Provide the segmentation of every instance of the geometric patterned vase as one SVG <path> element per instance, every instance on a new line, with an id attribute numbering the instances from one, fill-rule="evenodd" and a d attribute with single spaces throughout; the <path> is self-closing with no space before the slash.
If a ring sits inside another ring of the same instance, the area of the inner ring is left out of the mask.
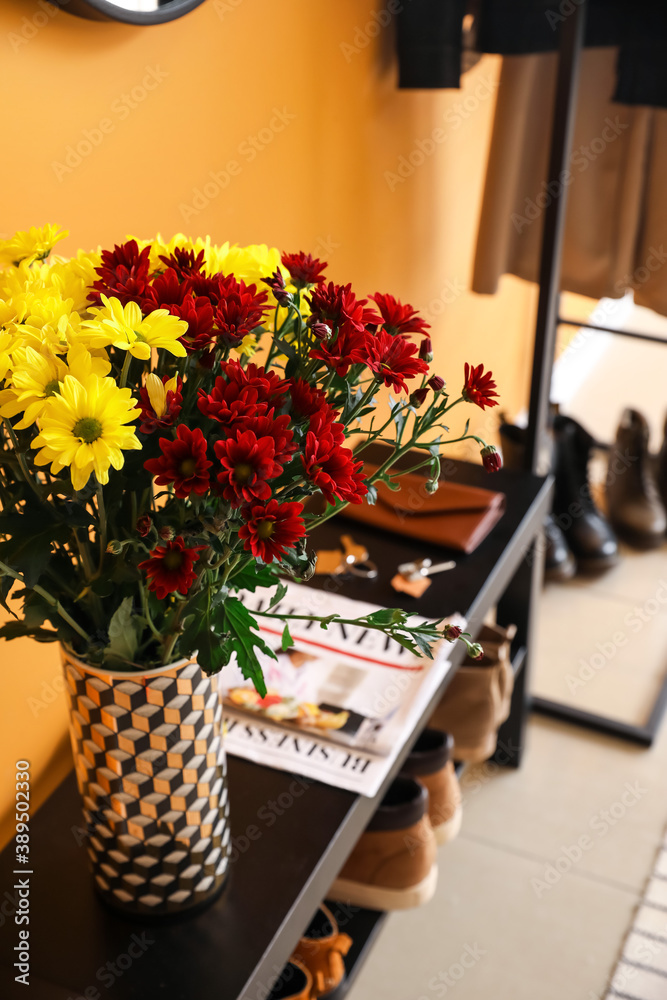
<path id="1" fill-rule="evenodd" d="M 108 671 L 88 666 L 61 646 L 70 714 L 70 730 L 78 785 L 82 797 L 88 851 L 97 891 L 108 904 L 127 913 L 163 915 L 181 912 L 209 901 L 221 890 L 227 874 L 231 845 L 225 756 L 222 735 L 222 707 L 218 696 L 217 676 L 206 676 L 194 659 L 138 674 Z"/>

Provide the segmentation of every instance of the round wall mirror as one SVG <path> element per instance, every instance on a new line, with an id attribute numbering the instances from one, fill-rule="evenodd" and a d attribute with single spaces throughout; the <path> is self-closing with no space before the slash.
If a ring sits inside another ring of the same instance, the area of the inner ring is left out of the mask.
<path id="1" fill-rule="evenodd" d="M 163 23 L 183 16 L 201 4 L 205 0 L 54 0 L 62 9 L 79 16 L 95 20 L 113 20 L 136 25 L 149 25 Z"/>

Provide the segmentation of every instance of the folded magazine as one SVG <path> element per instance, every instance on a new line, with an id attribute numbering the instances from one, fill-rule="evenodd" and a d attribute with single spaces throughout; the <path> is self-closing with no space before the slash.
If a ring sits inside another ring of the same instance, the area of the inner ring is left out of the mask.
<path id="1" fill-rule="evenodd" d="M 289 621 L 293 646 L 282 650 L 283 622 L 259 617 L 262 636 L 278 658 L 259 653 L 268 691 L 263 699 L 232 663 L 221 672 L 219 681 L 226 722 L 225 746 L 229 754 L 372 797 L 377 793 L 394 760 L 451 666 L 447 656 L 451 645 L 443 640 L 435 646 L 433 659 L 418 657 L 379 631 L 332 622 L 325 631 L 315 622 Z M 357 618 L 380 609 L 376 606 L 290 582 L 285 597 L 271 609 L 272 613 L 329 615 L 335 613 L 344 618 Z M 266 610 L 273 591 L 258 590 L 240 595 L 248 610 Z M 448 623 L 465 626 L 461 615 L 448 619 Z"/>

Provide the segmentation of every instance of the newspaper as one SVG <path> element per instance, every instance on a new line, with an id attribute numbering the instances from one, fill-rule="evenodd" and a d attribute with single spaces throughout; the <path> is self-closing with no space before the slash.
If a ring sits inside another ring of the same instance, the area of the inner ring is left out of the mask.
<path id="1" fill-rule="evenodd" d="M 262 699 L 233 663 L 221 672 L 219 681 L 226 722 L 225 746 L 229 754 L 371 797 L 375 796 L 404 743 L 410 737 L 421 714 L 451 667 L 446 655 L 450 645 L 443 640 L 434 651 L 434 660 L 417 657 L 381 632 L 332 622 L 326 631 L 314 622 L 290 621 L 289 626 L 294 645 L 284 652 L 281 647 L 283 624 L 279 620 L 259 617 L 262 637 L 276 653 L 277 661 L 260 653 L 268 695 Z M 286 596 L 272 609 L 272 613 L 329 615 L 335 613 L 344 618 L 358 618 L 380 608 L 290 582 Z M 256 593 L 244 592 L 239 595 L 250 611 L 266 608 L 272 592 L 260 589 Z M 447 620 L 464 628 L 465 620 L 459 615 Z"/>

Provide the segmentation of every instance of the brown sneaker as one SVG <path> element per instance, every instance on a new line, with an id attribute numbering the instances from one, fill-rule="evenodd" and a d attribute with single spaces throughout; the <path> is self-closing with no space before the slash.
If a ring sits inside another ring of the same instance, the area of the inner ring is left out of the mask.
<path id="1" fill-rule="evenodd" d="M 393 782 L 364 833 L 360 838 L 328 894 L 330 899 L 376 910 L 405 909 L 422 905 L 433 896 L 437 884 L 436 839 L 428 817 L 428 792 L 422 784 L 409 777 L 398 776 Z"/>
<path id="2" fill-rule="evenodd" d="M 513 675 L 510 657 L 510 646 L 517 629 L 512 625 L 505 629 L 495 626 L 484 626 L 478 638 L 484 650 L 484 657 L 479 662 L 467 657 L 459 668 L 429 722 L 430 727 L 451 733 L 454 740 L 453 757 L 457 760 L 474 763 L 488 760 L 496 750 L 498 728 L 507 718 L 510 711 L 513 686 Z"/>
<path id="3" fill-rule="evenodd" d="M 341 985 L 345 976 L 345 965 L 343 959 L 352 944 L 352 939 L 346 934 L 340 933 L 335 917 L 325 905 L 321 904 L 294 952 L 293 958 L 309 969 L 313 981 L 312 998 L 319 998 L 326 995 L 326 1000 L 334 1000 L 333 992 Z"/>
<path id="4" fill-rule="evenodd" d="M 453 839 L 460 831 L 462 819 L 462 809 L 461 792 L 451 756 L 454 743 L 452 735 L 433 729 L 425 729 L 416 742 L 402 769 L 402 774 L 418 779 L 427 788 L 429 795 L 428 815 L 438 844 L 443 844 Z"/>
<path id="5" fill-rule="evenodd" d="M 311 1000 L 313 985 L 312 977 L 308 969 L 293 957 L 284 967 L 278 980 L 274 985 L 266 1000 Z"/>

